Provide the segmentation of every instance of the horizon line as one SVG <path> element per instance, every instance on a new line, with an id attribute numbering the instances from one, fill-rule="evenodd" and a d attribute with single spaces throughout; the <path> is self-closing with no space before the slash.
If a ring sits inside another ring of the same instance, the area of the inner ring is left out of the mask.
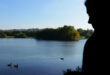
<path id="1" fill-rule="evenodd" d="M 35 29 L 44 29 L 49 28 L 56 29 L 60 27 L 63 27 L 61 26 L 55 28 L 51 27 L 39 28 L 35 27 L 37 28 L 32 27 L 34 28 L 13 28 L 11 29 L 12 28 L 4 29 L 0 29 L 1 30 L 22 30 Z M 90 30 L 95 30 L 92 28 L 81 28 L 83 27 L 76 28 L 73 26 L 77 31 L 77 29 Z"/>

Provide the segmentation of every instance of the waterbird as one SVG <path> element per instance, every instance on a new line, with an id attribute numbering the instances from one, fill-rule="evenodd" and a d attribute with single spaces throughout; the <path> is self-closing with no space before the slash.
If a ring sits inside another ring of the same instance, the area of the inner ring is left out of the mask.
<path id="1" fill-rule="evenodd" d="M 9 65 L 8 63 L 8 67 L 12 67 L 12 66 L 11 62 Z"/>
<path id="2" fill-rule="evenodd" d="M 59 58 L 62 60 L 64 60 L 64 58 Z"/>
<path id="3" fill-rule="evenodd" d="M 17 63 L 16 65 L 13 66 L 16 68 L 18 68 L 19 67 Z"/>

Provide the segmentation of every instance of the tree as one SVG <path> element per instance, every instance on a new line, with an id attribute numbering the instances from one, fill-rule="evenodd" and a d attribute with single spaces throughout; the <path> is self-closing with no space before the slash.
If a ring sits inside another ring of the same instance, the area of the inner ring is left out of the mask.
<path id="1" fill-rule="evenodd" d="M 19 33 L 15 35 L 15 38 L 26 38 L 27 37 L 26 34 L 22 33 Z"/>
<path id="2" fill-rule="evenodd" d="M 1 32 L 0 34 L 0 38 L 5 38 L 7 35 Z"/>
<path id="3" fill-rule="evenodd" d="M 81 37 L 90 38 L 88 37 L 92 36 L 93 32 L 93 30 L 89 30 L 88 28 L 88 30 L 84 30 L 80 28 L 81 29 L 77 29 L 77 30 L 80 34 Z"/>
<path id="4" fill-rule="evenodd" d="M 60 27 L 56 29 L 48 28 L 37 31 L 37 36 L 36 37 L 37 39 L 50 40 L 56 40 L 69 41 L 75 41 L 79 39 L 80 35 L 78 31 L 76 30 L 75 29 L 73 26 L 63 26 L 65 27 Z"/>

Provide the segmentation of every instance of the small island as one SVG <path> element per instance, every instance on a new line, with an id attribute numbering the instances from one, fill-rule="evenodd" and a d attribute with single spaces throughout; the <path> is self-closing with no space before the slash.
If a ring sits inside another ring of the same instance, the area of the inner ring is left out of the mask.
<path id="1" fill-rule="evenodd" d="M 88 38 L 93 34 L 93 30 L 84 30 L 80 28 L 81 29 L 75 29 L 74 26 L 69 26 L 65 25 L 64 27 L 59 27 L 55 29 L 51 28 L 39 29 L 35 28 L 37 29 L 21 29 L 7 30 L 0 30 L 0 38 L 35 38 L 41 40 L 52 40 L 67 41 L 76 41 L 82 38 L 85 39 L 83 38 Z"/>

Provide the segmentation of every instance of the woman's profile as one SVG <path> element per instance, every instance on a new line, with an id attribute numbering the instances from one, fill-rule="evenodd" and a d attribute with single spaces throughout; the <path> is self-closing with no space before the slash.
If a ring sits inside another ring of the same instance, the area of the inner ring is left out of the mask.
<path id="1" fill-rule="evenodd" d="M 96 20 L 97 22 L 96 17 L 96 9 L 95 11 L 96 7 L 95 4 L 95 0 L 87 0 L 85 4 L 87 9 L 87 12 L 89 16 L 89 23 L 92 24 L 92 25 L 94 29 L 94 35 L 93 33 L 92 37 L 90 37 L 86 43 L 84 50 L 83 59 L 82 73 L 83 72 L 93 72 L 93 69 L 95 72 L 95 67 L 99 65 L 98 64 L 96 60 L 97 59 L 98 59 L 97 55 L 97 51 L 95 52 L 97 45 L 97 40 L 96 35 L 97 31 L 96 33 L 97 27 L 97 25 Z"/>

